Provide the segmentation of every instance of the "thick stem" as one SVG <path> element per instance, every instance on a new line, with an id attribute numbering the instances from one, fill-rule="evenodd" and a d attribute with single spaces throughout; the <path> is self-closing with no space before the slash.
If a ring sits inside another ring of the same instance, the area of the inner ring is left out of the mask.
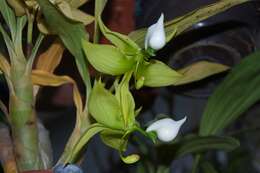
<path id="1" fill-rule="evenodd" d="M 17 161 L 19 171 L 32 170 L 37 170 L 42 169 L 42 162 L 40 156 L 38 145 L 38 132 L 36 118 L 33 109 L 34 109 L 33 88 L 31 78 L 31 74 L 25 72 L 25 65 L 21 63 L 18 64 L 14 64 L 11 73 L 11 78 L 14 89 L 14 93 L 10 93 L 10 98 L 9 105 L 11 122 L 12 130 L 12 134 L 14 142 L 16 159 Z"/>

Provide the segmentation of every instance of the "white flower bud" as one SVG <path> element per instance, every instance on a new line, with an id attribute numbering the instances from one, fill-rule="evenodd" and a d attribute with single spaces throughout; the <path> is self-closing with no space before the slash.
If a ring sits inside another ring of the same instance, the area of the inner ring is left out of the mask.
<path id="1" fill-rule="evenodd" d="M 166 42 L 166 37 L 164 27 L 164 16 L 162 13 L 161 15 L 157 22 L 149 27 L 147 31 L 147 33 L 145 39 L 145 49 L 147 49 L 149 47 L 155 50 L 158 50 L 165 46 Z"/>
<path id="2" fill-rule="evenodd" d="M 175 121 L 169 118 L 165 118 L 157 121 L 151 124 L 146 130 L 148 132 L 155 131 L 157 134 L 158 139 L 164 142 L 169 142 L 173 140 L 177 135 L 180 129 L 180 128 L 186 120 L 187 119 L 185 116 L 184 118 L 178 121 Z"/>

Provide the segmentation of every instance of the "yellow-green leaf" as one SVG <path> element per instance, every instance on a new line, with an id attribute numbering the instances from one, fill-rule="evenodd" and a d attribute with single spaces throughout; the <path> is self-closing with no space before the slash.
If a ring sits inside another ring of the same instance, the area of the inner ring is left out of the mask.
<path id="1" fill-rule="evenodd" d="M 175 85 L 181 85 L 189 83 L 200 80 L 212 75 L 223 72 L 229 69 L 229 67 L 225 65 L 211 62 L 203 61 L 199 61 L 201 62 L 197 62 L 186 67 L 177 71 L 179 73 L 183 75 L 183 77 L 178 80 L 173 84 Z"/>
<path id="2" fill-rule="evenodd" d="M 91 65 L 97 70 L 103 73 L 113 75 L 119 75 L 123 74 L 133 68 L 135 60 L 133 59 L 127 59 L 118 49 L 113 46 L 109 45 L 105 45 L 93 44 L 87 41 L 83 40 L 82 44 L 83 44 L 84 51 Z"/>

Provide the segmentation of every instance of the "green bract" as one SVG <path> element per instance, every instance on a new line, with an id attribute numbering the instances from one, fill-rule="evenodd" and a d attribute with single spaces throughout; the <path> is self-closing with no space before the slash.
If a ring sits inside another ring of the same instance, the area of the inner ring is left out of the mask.
<path id="1" fill-rule="evenodd" d="M 136 88 L 138 88 L 142 87 L 141 85 L 152 87 L 158 87 L 172 85 L 183 77 L 184 76 L 172 69 L 161 61 L 153 60 L 149 62 L 145 62 L 142 66 L 143 66 L 137 75 L 137 80 L 136 84 L 137 84 Z"/>
<path id="2" fill-rule="evenodd" d="M 98 21 L 100 29 L 105 37 L 110 41 L 117 47 L 127 56 L 128 56 L 132 57 L 137 55 L 140 54 L 141 47 L 140 49 L 139 46 L 127 36 L 116 32 L 114 32 L 110 30 L 104 25 L 100 16 L 99 15 Z"/>
<path id="3" fill-rule="evenodd" d="M 133 59 L 128 59 L 120 50 L 113 46 L 109 45 L 105 45 L 93 44 L 85 40 L 82 41 L 84 51 L 88 60 L 94 68 L 103 73 L 113 75 L 121 75 L 132 69 L 134 66 L 135 60 Z"/>
<path id="4" fill-rule="evenodd" d="M 97 82 L 96 82 L 90 96 L 89 101 L 89 111 L 92 116 L 97 122 L 106 126 L 109 127 L 116 129 L 123 129 L 124 127 L 124 122 L 120 109 L 120 105 L 118 101 L 114 95 L 104 88 L 104 84 L 103 84 L 99 81 Z"/>
<path id="5" fill-rule="evenodd" d="M 104 84 L 101 83 L 101 81 L 97 81 L 94 86 L 89 99 L 89 110 L 94 119 L 99 123 L 103 124 L 114 129 L 119 129 L 126 130 L 130 129 L 134 126 L 135 122 L 135 103 L 132 95 L 129 89 L 128 84 L 131 76 L 131 72 L 125 74 L 121 82 L 116 87 L 116 91 L 115 96 L 109 91 L 104 88 Z"/>

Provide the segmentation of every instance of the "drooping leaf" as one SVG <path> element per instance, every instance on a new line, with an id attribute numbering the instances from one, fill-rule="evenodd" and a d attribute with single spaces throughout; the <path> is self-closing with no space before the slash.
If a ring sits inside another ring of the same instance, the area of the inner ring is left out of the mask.
<path id="1" fill-rule="evenodd" d="M 104 84 L 103 84 L 99 81 L 100 82 L 96 82 L 94 86 L 90 96 L 88 105 L 89 111 L 92 116 L 97 122 L 113 129 L 123 129 L 124 127 L 124 122 L 122 114 L 121 115 L 120 105 L 118 101 L 114 95 L 104 88 Z"/>
<path id="2" fill-rule="evenodd" d="M 32 73 L 32 81 L 34 85 L 47 86 L 51 86 L 56 87 L 68 83 L 73 85 L 73 97 L 75 105 L 77 109 L 77 111 L 82 111 L 83 108 L 80 93 L 76 84 L 74 80 L 67 76 L 58 76 L 46 71 L 38 70 L 33 70 Z M 80 119 L 82 117 L 76 117 Z"/>
<path id="3" fill-rule="evenodd" d="M 168 22 L 166 22 L 165 27 L 166 36 L 167 42 L 171 40 L 172 38 L 177 36 L 184 32 L 185 31 L 194 24 L 197 23 L 214 15 L 224 11 L 236 5 L 249 1 L 250 0 L 222 0 L 215 3 L 201 8 L 193 11 L 183 16 L 177 18 Z M 139 46 L 143 48 L 144 46 L 144 41 L 147 30 L 148 29 L 144 28 L 142 29 L 136 30 L 129 34 L 129 37 L 136 42 Z"/>
<path id="4" fill-rule="evenodd" d="M 88 37 L 83 24 L 79 23 L 76 23 L 69 19 L 59 12 L 57 8 L 47 0 L 37 0 L 37 1 L 41 8 L 43 14 L 45 18 L 46 23 L 53 33 L 58 35 L 64 44 L 66 48 L 70 51 L 75 58 L 78 69 L 85 84 L 88 86 L 89 84 L 90 79 L 88 74 L 87 63 L 83 53 L 81 41 L 83 39 L 88 41 Z M 91 88 L 87 87 L 87 90 Z"/>
<path id="5" fill-rule="evenodd" d="M 115 75 L 120 75 L 128 71 L 133 68 L 135 60 L 126 58 L 116 47 L 109 45 L 105 45 L 93 44 L 87 41 L 83 40 L 82 44 L 83 44 L 84 51 L 88 60 L 93 67 L 99 71 L 106 74 Z"/>
<path id="6" fill-rule="evenodd" d="M 193 154 L 205 152 L 211 150 L 221 150 L 230 151 L 240 146 L 239 141 L 233 138 L 229 137 L 208 136 L 206 137 L 192 136 L 194 137 L 188 137 L 184 138 L 177 142 L 176 143 L 159 145 L 157 148 L 158 154 L 159 154 L 159 158 L 165 162 L 165 164 L 170 163 L 174 159 L 184 156 L 188 154 Z"/>
<path id="7" fill-rule="evenodd" d="M 259 75 L 260 71 L 260 53 L 256 52 L 248 56 L 232 69 L 232 70 L 220 85 L 219 85 L 210 98 L 204 111 L 200 125 L 200 135 L 210 135 L 218 133 L 242 115 L 246 110 L 260 99 L 260 79 Z"/>
<path id="8" fill-rule="evenodd" d="M 176 71 L 184 76 L 175 82 L 174 85 L 181 85 L 189 83 L 200 80 L 212 75 L 223 72 L 229 69 L 229 67 L 225 65 L 211 62 L 204 61 L 200 61 L 183 68 L 179 70 Z"/>
<path id="9" fill-rule="evenodd" d="M 60 63 L 64 51 L 64 47 L 63 46 L 60 42 L 61 41 L 55 40 L 51 45 L 46 51 L 39 55 L 36 65 L 36 69 L 42 70 L 45 71 L 52 73 Z"/>
<path id="10" fill-rule="evenodd" d="M 103 35 L 117 47 L 127 56 L 134 56 L 138 54 L 140 50 L 140 49 L 137 44 L 133 41 L 127 36 L 119 33 L 117 32 L 110 31 L 104 24 L 102 21 L 101 16 L 99 16 L 98 21 L 99 26 L 101 31 L 102 31 Z"/>

